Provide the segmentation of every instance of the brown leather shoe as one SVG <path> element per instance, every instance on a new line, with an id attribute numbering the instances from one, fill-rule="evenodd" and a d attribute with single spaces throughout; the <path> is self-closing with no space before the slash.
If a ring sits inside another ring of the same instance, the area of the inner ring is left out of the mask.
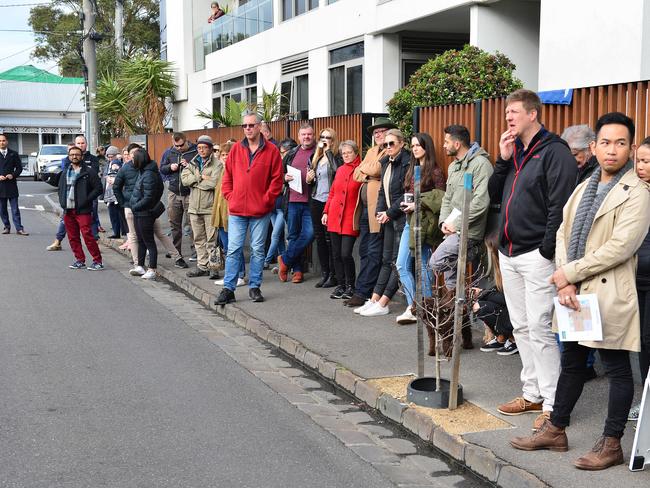
<path id="1" fill-rule="evenodd" d="M 280 280 L 280 281 L 285 282 L 288 280 L 288 273 L 289 269 L 288 268 L 284 263 L 282 259 L 282 255 L 277 257 L 278 269 L 279 267 L 278 276 Z"/>
<path id="2" fill-rule="evenodd" d="M 511 439 L 510 443 L 513 448 L 528 451 L 541 450 L 546 449 L 559 452 L 566 452 L 568 449 L 568 440 L 564 428 L 554 426 L 549 420 L 545 420 L 540 429 L 531 436 L 527 437 L 516 437 Z"/>
<path id="3" fill-rule="evenodd" d="M 497 407 L 498 412 L 504 415 L 514 416 L 523 414 L 528 413 L 538 413 L 542 411 L 542 403 L 535 403 L 525 400 L 522 396 L 514 399 L 507 403 L 501 405 Z"/>
<path id="4" fill-rule="evenodd" d="M 293 273 L 292 282 L 292 283 L 296 283 L 296 284 L 304 282 L 303 273 L 298 271 Z"/>
<path id="5" fill-rule="evenodd" d="M 349 299 L 344 301 L 343 304 L 348 307 L 354 308 L 359 307 L 365 304 L 366 301 L 367 300 L 359 295 L 355 294 Z"/>
<path id="6" fill-rule="evenodd" d="M 624 460 L 623 452 L 620 443 L 620 439 L 613 437 L 602 436 L 596 443 L 590 452 L 577 459 L 574 464 L 578 469 L 594 471 L 606 469 L 613 466 L 623 464 Z"/>

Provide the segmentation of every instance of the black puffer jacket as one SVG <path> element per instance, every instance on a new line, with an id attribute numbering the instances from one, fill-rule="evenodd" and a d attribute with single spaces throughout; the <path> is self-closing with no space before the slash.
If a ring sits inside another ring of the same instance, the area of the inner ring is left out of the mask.
<path id="1" fill-rule="evenodd" d="M 134 216 L 148 216 L 151 209 L 153 209 L 160 200 L 164 191 L 164 186 L 156 162 L 152 160 L 140 171 L 131 195 L 130 204 Z"/>
<path id="2" fill-rule="evenodd" d="M 180 164 L 183 159 L 189 164 L 198 153 L 195 144 L 189 144 L 187 150 L 183 152 L 179 151 L 175 146 L 165 153 L 165 156 L 161 162 L 160 169 L 160 173 L 167 176 L 169 184 L 168 190 L 177 195 L 184 196 L 189 195 L 190 189 L 182 185 L 180 174 L 183 168 Z M 175 172 L 171 169 L 171 165 L 175 163 L 179 165 Z"/>
<path id="3" fill-rule="evenodd" d="M 382 167 L 381 182 L 376 211 L 379 212 L 385 211 L 391 220 L 398 220 L 405 217 L 405 213 L 400 209 L 400 203 L 403 199 L 405 178 L 409 167 L 410 157 L 409 153 L 404 147 L 392 162 L 388 156 L 384 156 L 380 161 Z M 389 165 L 392 165 L 389 187 L 390 207 L 388 207 L 384 188 L 384 176 Z"/>
<path id="4" fill-rule="evenodd" d="M 118 203 L 123 207 L 130 208 L 130 201 L 135 184 L 140 174 L 138 170 L 133 166 L 132 162 L 128 162 L 122 165 L 115 178 L 113 186 L 113 190 Z"/>
<path id="5" fill-rule="evenodd" d="M 92 202 L 101 195 L 103 191 L 101 180 L 95 170 L 82 162 L 80 172 L 75 181 L 74 186 L 75 192 L 75 210 L 77 214 L 88 214 L 92 212 Z M 67 179 L 68 165 L 60 174 L 58 190 L 59 204 L 63 210 L 73 210 L 67 208 Z"/>
<path id="6" fill-rule="evenodd" d="M 542 127 L 529 143 L 528 149 L 524 151 L 520 140 L 516 139 L 513 157 L 509 160 L 497 159 L 494 172 L 487 185 L 492 204 L 501 204 L 501 211 L 499 221 L 499 250 L 507 256 L 516 256 L 538 249 L 543 257 L 550 260 L 554 258 L 556 234 L 563 218 L 562 211 L 565 204 L 575 187 L 577 172 L 577 165 L 565 141 Z"/>

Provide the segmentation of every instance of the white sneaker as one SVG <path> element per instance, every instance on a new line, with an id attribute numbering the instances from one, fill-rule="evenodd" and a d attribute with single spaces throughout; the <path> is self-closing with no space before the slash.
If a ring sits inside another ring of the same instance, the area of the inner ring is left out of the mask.
<path id="1" fill-rule="evenodd" d="M 138 266 L 136 265 L 135 267 L 129 270 L 129 274 L 133 276 L 143 276 L 146 272 L 144 268 L 142 266 Z"/>
<path id="2" fill-rule="evenodd" d="M 375 302 L 367 309 L 361 312 L 360 311 L 360 315 L 366 317 L 373 317 L 386 315 L 390 313 L 389 306 L 380 306 L 379 302 Z"/>
<path id="3" fill-rule="evenodd" d="M 402 325 L 410 324 L 418 322 L 417 321 L 417 316 L 413 315 L 411 310 L 411 306 L 407 306 L 406 310 L 400 315 L 396 318 L 396 323 Z"/>
<path id="4" fill-rule="evenodd" d="M 157 272 L 156 271 L 152 269 L 148 269 L 141 277 L 142 279 L 151 280 L 155 280 L 157 276 Z"/>
<path id="5" fill-rule="evenodd" d="M 359 314 L 363 311 L 367 309 L 372 306 L 375 302 L 374 302 L 369 299 L 364 303 L 365 304 L 361 306 L 353 309 L 353 311 L 355 314 Z"/>
<path id="6" fill-rule="evenodd" d="M 239 287 L 244 286 L 246 283 L 245 279 L 241 278 L 238 278 L 236 286 Z M 219 279 L 214 282 L 215 285 L 219 286 L 223 286 L 224 284 L 224 279 Z"/>

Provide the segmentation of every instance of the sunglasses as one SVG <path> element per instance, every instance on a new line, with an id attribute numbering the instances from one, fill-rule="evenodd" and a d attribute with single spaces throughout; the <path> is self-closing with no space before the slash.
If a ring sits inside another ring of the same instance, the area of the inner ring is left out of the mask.
<path id="1" fill-rule="evenodd" d="M 174 148 L 175 147 L 179 148 L 184 146 L 185 144 L 186 143 L 183 143 L 179 144 L 174 144 Z"/>
<path id="2" fill-rule="evenodd" d="M 381 145 L 382 148 L 385 149 L 388 147 L 392 147 L 396 145 L 398 143 L 395 141 L 388 141 Z"/>
<path id="3" fill-rule="evenodd" d="M 322 139 L 331 140 L 334 138 L 331 136 L 321 136 L 320 138 Z"/>
<path id="4" fill-rule="evenodd" d="M 247 129 L 251 129 L 258 125 L 257 123 L 253 124 L 241 124 L 242 128 Z"/>

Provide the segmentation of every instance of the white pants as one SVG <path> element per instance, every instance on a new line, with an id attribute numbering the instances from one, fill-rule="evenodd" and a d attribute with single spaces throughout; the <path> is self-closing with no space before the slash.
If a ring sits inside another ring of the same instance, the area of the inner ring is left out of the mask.
<path id="1" fill-rule="evenodd" d="M 127 207 L 125 210 L 125 215 L 129 229 L 127 236 L 127 240 L 134 265 L 137 265 L 138 259 L 137 260 L 138 246 L 134 223 L 134 217 L 131 209 Z M 156 219 L 154 223 L 154 234 L 163 245 L 166 251 L 170 253 L 174 261 L 181 257 L 181 256 L 173 245 L 173 242 L 170 237 L 165 234 L 160 223 L 160 219 Z"/>
<path id="2" fill-rule="evenodd" d="M 560 368 L 560 352 L 555 336 L 551 328 L 553 309 L 553 298 L 556 294 L 555 286 L 549 283 L 555 268 L 553 261 L 545 259 L 537 249 L 515 257 L 508 257 L 499 253 L 505 298 L 514 331 L 514 335 L 522 363 L 521 380 L 523 384 L 523 397 L 528 401 L 537 403 L 543 402 L 543 411 L 552 411 Z"/>

